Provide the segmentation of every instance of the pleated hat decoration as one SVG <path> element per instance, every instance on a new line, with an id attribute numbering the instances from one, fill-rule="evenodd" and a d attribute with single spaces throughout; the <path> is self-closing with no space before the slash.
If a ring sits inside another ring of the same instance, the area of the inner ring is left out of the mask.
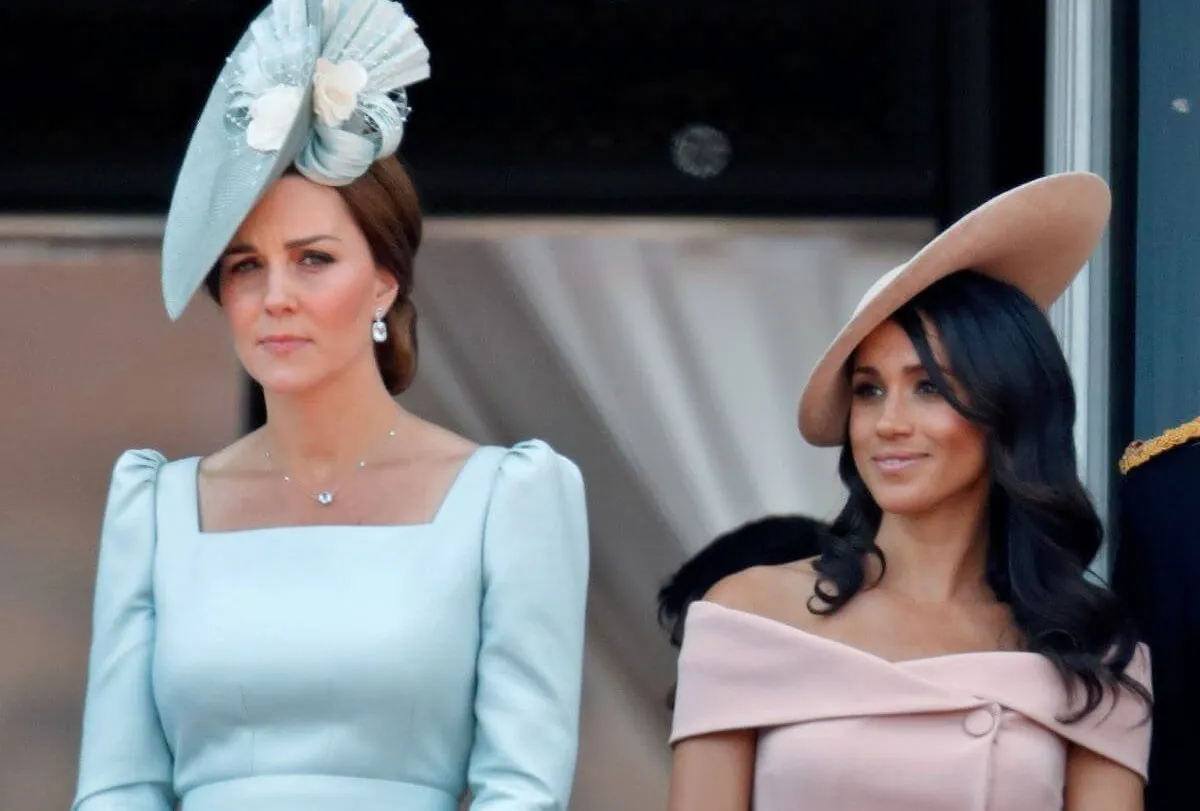
<path id="1" fill-rule="evenodd" d="M 229 56 L 194 130 L 173 193 L 163 237 L 162 282 L 165 307 L 172 321 L 180 316 L 252 209 L 274 182 L 292 166 L 308 179 L 329 186 L 347 185 L 366 173 L 374 161 L 393 155 L 401 143 L 409 110 L 406 88 L 430 76 L 429 52 L 402 5 L 391 0 L 275 0 L 254 20 Z"/>

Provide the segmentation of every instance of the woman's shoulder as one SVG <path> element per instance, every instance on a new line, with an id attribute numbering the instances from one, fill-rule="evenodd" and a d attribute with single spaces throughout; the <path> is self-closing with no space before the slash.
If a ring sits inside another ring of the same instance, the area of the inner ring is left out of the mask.
<path id="1" fill-rule="evenodd" d="M 199 456 L 183 456 L 169 457 L 164 451 L 155 448 L 139 447 L 122 450 L 113 465 L 111 476 L 111 485 L 115 488 L 140 482 L 152 483 L 172 472 L 180 472 L 203 460 Z"/>
<path id="2" fill-rule="evenodd" d="M 819 576 L 813 566 L 815 557 L 784 564 L 754 566 L 730 575 L 717 582 L 704 596 L 703 600 L 725 608 L 808 629 L 820 618 L 809 609 L 809 599 L 813 594 Z"/>
<path id="3" fill-rule="evenodd" d="M 166 456 L 158 450 L 149 448 L 132 448 L 121 452 L 112 467 L 109 491 L 109 503 L 127 497 L 127 494 L 143 490 L 147 486 L 152 487 L 164 465 L 168 463 Z"/>
<path id="4" fill-rule="evenodd" d="M 495 472 L 491 496 L 533 488 L 576 491 L 582 491 L 584 484 L 583 474 L 575 461 L 558 450 L 545 440 L 537 438 L 529 438 L 506 444 L 486 444 L 472 447 L 466 454 L 471 458 L 477 458 Z"/>
<path id="5" fill-rule="evenodd" d="M 517 441 L 510 444 L 480 443 L 432 423 L 424 423 L 417 428 L 414 452 L 422 456 L 431 468 L 444 468 L 449 471 L 460 470 L 470 462 L 477 461 L 484 467 L 493 469 L 505 489 L 552 480 L 582 480 L 581 474 L 576 464 L 545 440 L 534 438 Z"/>
<path id="6" fill-rule="evenodd" d="M 128 471 L 146 470 L 155 471 L 168 462 L 166 455 L 158 449 L 141 447 L 142 448 L 129 448 L 120 452 L 114 465 L 117 472 Z"/>
<path id="7" fill-rule="evenodd" d="M 264 446 L 261 428 L 243 435 L 223 447 L 196 458 L 198 473 L 202 478 L 218 478 L 241 475 L 254 471 L 261 471 L 265 465 Z"/>
<path id="8" fill-rule="evenodd" d="M 411 431 L 413 444 L 424 453 L 434 458 L 466 459 L 480 449 L 480 443 L 443 426 L 420 418 L 412 417 Z"/>

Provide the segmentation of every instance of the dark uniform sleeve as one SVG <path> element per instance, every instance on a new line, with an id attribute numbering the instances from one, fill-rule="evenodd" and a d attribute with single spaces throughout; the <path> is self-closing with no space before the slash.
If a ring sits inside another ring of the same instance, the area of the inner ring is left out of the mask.
<path id="1" fill-rule="evenodd" d="M 1129 502 L 1132 487 L 1125 476 L 1119 482 L 1117 490 L 1115 524 L 1117 528 L 1116 550 L 1112 567 L 1111 584 L 1113 589 L 1125 602 L 1144 640 L 1146 632 L 1145 594 L 1145 578 L 1143 567 L 1142 545 L 1137 541 L 1132 506 Z"/>
<path id="2" fill-rule="evenodd" d="M 1191 811 L 1196 807 L 1194 770 L 1200 761 L 1200 623 L 1200 429 L 1199 421 L 1181 426 L 1125 453 L 1116 495 L 1118 539 L 1111 581 L 1115 592 L 1125 601 L 1153 658 L 1154 715 L 1146 811 Z"/>

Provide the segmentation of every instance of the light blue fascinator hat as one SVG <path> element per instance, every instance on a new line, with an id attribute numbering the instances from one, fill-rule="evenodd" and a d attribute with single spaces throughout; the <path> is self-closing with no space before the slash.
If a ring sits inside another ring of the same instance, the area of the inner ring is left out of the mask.
<path id="1" fill-rule="evenodd" d="M 308 179 L 329 186 L 347 185 L 367 172 L 374 161 L 394 154 L 400 145 L 409 109 L 405 88 L 429 76 L 429 52 L 401 4 L 388 0 L 273 0 L 251 25 L 230 55 L 209 97 L 191 139 L 174 190 L 165 228 L 162 262 L 162 284 L 166 310 L 173 321 L 180 316 L 245 219 L 270 186 L 293 165 Z"/>

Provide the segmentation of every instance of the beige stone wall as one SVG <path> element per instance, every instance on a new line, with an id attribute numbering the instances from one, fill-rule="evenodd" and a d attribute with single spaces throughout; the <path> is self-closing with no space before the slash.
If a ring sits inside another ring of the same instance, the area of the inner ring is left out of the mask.
<path id="1" fill-rule="evenodd" d="M 241 382 L 216 309 L 200 300 L 176 326 L 168 323 L 160 302 L 157 255 L 152 247 L 49 248 L 0 242 L 0 808 L 4 811 L 50 811 L 69 808 L 75 785 L 80 717 L 90 631 L 90 614 L 98 533 L 112 463 L 124 448 L 153 446 L 171 457 L 205 452 L 235 437 L 239 429 Z"/>

